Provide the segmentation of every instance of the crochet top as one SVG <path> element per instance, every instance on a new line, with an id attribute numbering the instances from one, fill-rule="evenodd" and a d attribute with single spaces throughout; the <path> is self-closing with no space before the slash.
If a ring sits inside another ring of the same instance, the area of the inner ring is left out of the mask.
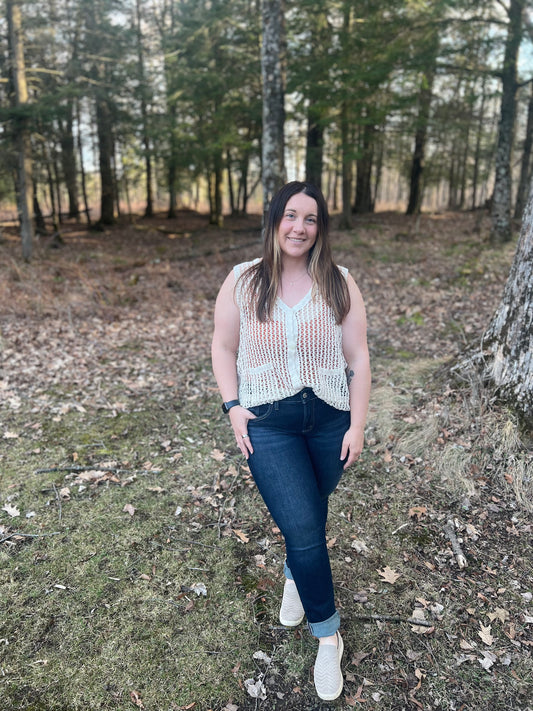
<path id="1" fill-rule="evenodd" d="M 278 297 L 275 302 L 271 318 L 261 323 L 257 318 L 254 306 L 247 297 L 246 277 L 238 279 L 247 269 L 261 260 L 251 261 L 234 266 L 236 281 L 235 299 L 240 312 L 240 335 L 237 363 L 240 404 L 246 408 L 272 402 L 294 395 L 304 388 L 312 388 L 316 396 L 337 409 L 346 411 L 350 409 L 346 371 L 347 365 L 342 348 L 342 326 L 336 323 L 334 312 L 313 287 L 295 307 L 289 307 Z M 342 274 L 346 279 L 348 272 L 346 268 L 340 267 Z"/>

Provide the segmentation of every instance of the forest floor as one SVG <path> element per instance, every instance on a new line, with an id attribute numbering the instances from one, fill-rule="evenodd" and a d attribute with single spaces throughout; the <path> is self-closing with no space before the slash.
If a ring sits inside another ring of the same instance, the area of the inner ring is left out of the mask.
<path id="1" fill-rule="evenodd" d="M 345 689 L 337 701 L 323 704 L 315 696 L 311 672 L 317 645 L 305 628 L 283 629 L 277 619 L 282 583 L 283 544 L 235 447 L 209 365 L 214 299 L 232 264 L 260 255 L 258 217 L 227 219 L 224 229 L 209 228 L 205 216 L 183 211 L 176 220 L 135 218 L 100 233 L 69 223 L 62 229 L 62 241 L 42 236 L 31 264 L 22 263 L 18 240 L 9 228 L 0 239 L 0 710 L 56 711 L 145 709 L 149 711 L 271 711 L 363 708 L 367 710 L 526 711 L 533 710 L 533 453 L 525 433 L 474 372 L 450 370 L 461 350 L 480 339 L 500 298 L 516 245 L 494 250 L 487 244 L 488 218 L 484 213 L 423 215 L 419 221 L 389 212 L 356 218 L 352 231 L 331 233 L 337 262 L 350 268 L 367 303 L 373 387 L 364 454 L 332 495 L 328 537 L 345 647 Z"/>

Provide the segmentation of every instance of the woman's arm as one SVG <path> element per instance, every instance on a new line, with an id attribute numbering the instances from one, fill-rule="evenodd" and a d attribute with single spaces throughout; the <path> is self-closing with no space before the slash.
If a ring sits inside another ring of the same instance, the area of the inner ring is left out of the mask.
<path id="1" fill-rule="evenodd" d="M 214 323 L 214 332 L 212 342 L 212 365 L 215 378 L 223 401 L 227 402 L 238 398 L 237 355 L 239 345 L 240 325 L 240 317 L 239 310 L 234 298 L 235 276 L 232 270 L 225 280 L 218 294 L 215 306 Z M 247 421 L 255 416 L 251 412 L 240 406 L 230 408 L 229 416 L 238 446 L 246 459 L 253 450 L 249 437 L 242 438 L 242 434 L 247 434 Z"/>
<path id="2" fill-rule="evenodd" d="M 348 467 L 358 459 L 364 446 L 364 431 L 370 394 L 371 380 L 371 375 L 367 342 L 366 316 L 364 304 L 360 291 L 352 277 L 348 275 L 347 282 L 351 301 L 350 309 L 342 324 L 343 350 L 347 365 L 347 374 L 349 391 L 351 423 L 349 428 L 344 437 L 341 454 L 341 459 L 347 458 L 344 468 Z"/>

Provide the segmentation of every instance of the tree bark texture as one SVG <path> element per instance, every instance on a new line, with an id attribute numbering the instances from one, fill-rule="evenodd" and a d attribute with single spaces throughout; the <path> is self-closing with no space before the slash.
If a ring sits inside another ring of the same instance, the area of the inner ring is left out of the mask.
<path id="1" fill-rule="evenodd" d="M 495 181 L 492 205 L 492 222 L 490 238 L 493 244 L 508 242 L 512 237 L 511 204 L 512 189 L 511 168 L 511 156 L 513 144 L 516 109 L 517 77 L 517 62 L 522 33 L 522 19 L 525 0 L 511 0 L 508 11 L 509 22 L 502 73 L 502 94 L 495 171 Z"/>
<path id="2" fill-rule="evenodd" d="M 529 192 L 529 197 L 523 219 L 521 233 L 513 262 L 500 304 L 484 336 L 483 343 L 486 373 L 499 389 L 503 397 L 511 403 L 529 424 L 533 424 L 533 231 L 533 182 Z"/>
<path id="3" fill-rule="evenodd" d="M 33 192 L 31 146 L 31 138 L 27 115 L 25 111 L 28 104 L 28 96 L 25 67 L 20 4 L 16 1 L 8 0 L 6 5 L 9 33 L 9 44 L 10 66 L 14 92 L 13 105 L 18 113 L 12 118 L 13 132 L 17 153 L 16 181 L 17 197 L 20 219 L 22 250 L 23 259 L 29 261 L 32 255 L 34 234 L 33 213 Z"/>
<path id="4" fill-rule="evenodd" d="M 284 64 L 284 0 L 262 0 L 262 37 L 261 62 L 263 97 L 262 114 L 263 123 L 262 146 L 263 205 L 265 215 L 273 196 L 286 180 L 284 157 L 284 132 L 285 114 L 284 99 L 285 87 Z"/>

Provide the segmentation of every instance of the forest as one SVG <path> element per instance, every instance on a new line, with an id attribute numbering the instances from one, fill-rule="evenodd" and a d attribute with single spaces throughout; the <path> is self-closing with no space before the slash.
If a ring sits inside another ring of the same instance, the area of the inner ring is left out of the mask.
<path id="1" fill-rule="evenodd" d="M 0 595 L 0 709 L 23 711 L 352 711 L 532 711 L 533 687 L 533 289 L 533 35 L 531 3 L 526 0 L 25 0 L 0 0 Z M 264 211 L 280 183 L 302 178 L 321 186 L 331 211 L 331 250 L 360 286 L 367 311 L 372 387 L 363 454 L 345 473 L 330 500 L 327 539 L 345 645 L 343 693 L 336 701 L 320 703 L 313 684 L 315 641 L 304 626 L 289 629 L 277 624 L 283 581 L 284 540 L 266 508 L 222 412 L 210 356 L 216 293 L 234 264 L 261 256 Z"/>
<path id="2" fill-rule="evenodd" d="M 6 2 L 1 35 L 1 149 L 0 199 L 13 205 L 16 186 L 31 194 L 27 201 L 41 230 L 46 215 L 55 223 L 83 214 L 90 223 L 111 224 L 118 216 L 140 210 L 149 217 L 162 204 L 171 218 L 179 207 L 209 206 L 211 224 L 220 224 L 224 213 L 247 213 L 251 199 L 260 206 L 265 164 L 264 102 L 278 102 L 282 159 L 277 169 L 280 177 L 305 178 L 322 187 L 334 210 L 341 211 L 346 226 L 354 215 L 391 207 L 415 214 L 424 208 L 476 209 L 490 204 L 494 213 L 491 238 L 497 242 L 511 239 L 511 219 L 522 217 L 532 165 L 533 104 L 531 14 L 526 0 L 479 2 L 475 0 L 305 0 L 261 4 L 258 0 L 81 0 Z M 277 91 L 270 92 L 274 74 L 262 82 L 263 27 L 269 4 L 283 8 L 273 25 L 280 76 Z"/>

